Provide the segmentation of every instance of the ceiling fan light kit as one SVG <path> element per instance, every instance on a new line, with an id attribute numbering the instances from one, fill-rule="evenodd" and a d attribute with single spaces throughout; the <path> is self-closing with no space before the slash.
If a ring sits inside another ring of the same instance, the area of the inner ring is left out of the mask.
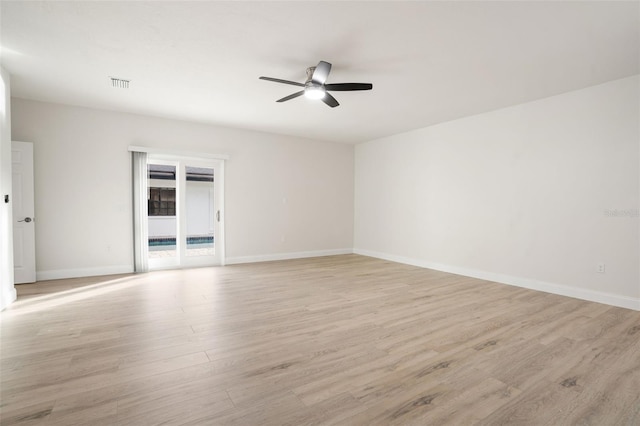
<path id="1" fill-rule="evenodd" d="M 304 91 L 305 97 L 309 98 L 310 99 L 315 99 L 315 100 L 324 98 L 325 94 L 326 96 L 326 91 L 321 87 L 311 86 L 307 86 Z"/>
<path id="2" fill-rule="evenodd" d="M 329 63 L 321 60 L 316 67 L 310 67 L 306 70 L 307 76 L 305 83 L 300 83 L 292 81 L 262 76 L 258 78 L 260 79 L 285 84 L 293 85 L 305 88 L 300 91 L 287 96 L 276 101 L 277 102 L 284 102 L 293 99 L 302 95 L 310 99 L 321 100 L 326 104 L 332 108 L 339 105 L 338 101 L 328 92 L 331 91 L 354 91 L 371 90 L 373 86 L 369 83 L 342 83 L 326 84 L 332 65 Z"/>

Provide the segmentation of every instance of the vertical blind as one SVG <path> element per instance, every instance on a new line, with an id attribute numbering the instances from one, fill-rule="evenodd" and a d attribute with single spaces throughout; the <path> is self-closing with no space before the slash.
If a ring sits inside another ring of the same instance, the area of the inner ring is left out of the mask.
<path id="1" fill-rule="evenodd" d="M 147 205 L 147 153 L 132 151 L 133 201 L 133 225 L 134 257 L 134 272 L 148 272 L 148 242 Z"/>

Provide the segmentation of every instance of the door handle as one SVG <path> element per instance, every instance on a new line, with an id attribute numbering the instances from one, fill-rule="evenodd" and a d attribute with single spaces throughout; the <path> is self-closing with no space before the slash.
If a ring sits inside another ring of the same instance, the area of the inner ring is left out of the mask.
<path id="1" fill-rule="evenodd" d="M 218 210 L 216 214 L 216 218 L 219 223 L 220 221 L 220 210 Z"/>
<path id="2" fill-rule="evenodd" d="M 20 220 L 17 222 L 24 222 L 28 223 L 32 221 L 33 219 L 29 217 L 24 218 L 26 219 Z"/>

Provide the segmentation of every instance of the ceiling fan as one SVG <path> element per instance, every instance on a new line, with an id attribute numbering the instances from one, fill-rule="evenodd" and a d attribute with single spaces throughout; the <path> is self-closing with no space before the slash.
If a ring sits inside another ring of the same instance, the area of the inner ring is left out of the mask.
<path id="1" fill-rule="evenodd" d="M 339 105 L 338 101 L 328 92 L 331 91 L 348 91 L 371 90 L 373 86 L 369 83 L 339 83 L 327 84 L 326 82 L 332 66 L 329 62 L 320 61 L 317 66 L 307 68 L 306 72 L 307 76 L 305 83 L 300 83 L 292 81 L 262 76 L 259 79 L 303 87 L 304 89 L 280 99 L 275 102 L 284 102 L 298 97 L 302 95 L 311 99 L 319 99 L 332 108 Z"/>

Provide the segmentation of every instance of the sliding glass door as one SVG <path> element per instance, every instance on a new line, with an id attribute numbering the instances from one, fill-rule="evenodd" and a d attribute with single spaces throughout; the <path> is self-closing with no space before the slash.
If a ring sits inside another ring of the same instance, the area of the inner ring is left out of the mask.
<path id="1" fill-rule="evenodd" d="M 160 269 L 221 264 L 221 247 L 217 247 L 221 242 L 222 188 L 222 162 L 214 160 L 203 161 L 194 159 L 172 158 L 165 156 L 149 155 L 147 162 L 147 202 L 148 258 L 149 269 Z"/>

